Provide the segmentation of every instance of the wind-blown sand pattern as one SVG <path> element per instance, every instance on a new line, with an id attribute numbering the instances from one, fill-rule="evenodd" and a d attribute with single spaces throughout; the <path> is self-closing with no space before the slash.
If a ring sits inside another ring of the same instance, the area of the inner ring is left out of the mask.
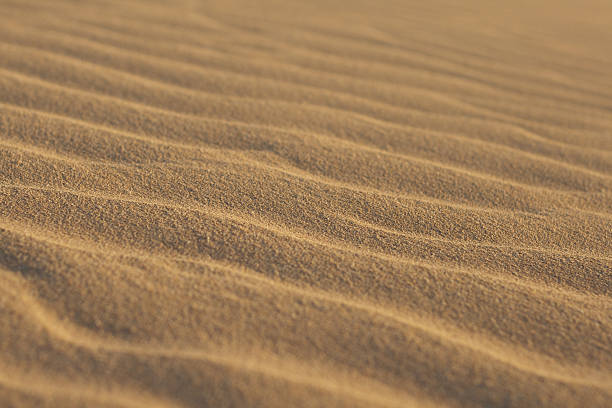
<path id="1" fill-rule="evenodd" d="M 608 1 L 410 1 L 150 0 L 83 1 L 0 0 L 0 401 L 6 407 L 611 407 L 612 395 L 612 3 Z"/>

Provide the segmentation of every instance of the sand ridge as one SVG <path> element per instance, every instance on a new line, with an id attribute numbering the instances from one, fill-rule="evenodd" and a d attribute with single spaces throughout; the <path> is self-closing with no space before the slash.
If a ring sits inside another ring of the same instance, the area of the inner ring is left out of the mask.
<path id="1" fill-rule="evenodd" d="M 477 0 L 464 2 L 370 1 L 114 0 L 0 0 L 0 253 L 0 405 L 12 407 L 493 407 L 606 407 L 612 403 L 612 57 L 612 5 L 607 1 L 537 0 L 502 4 Z"/>

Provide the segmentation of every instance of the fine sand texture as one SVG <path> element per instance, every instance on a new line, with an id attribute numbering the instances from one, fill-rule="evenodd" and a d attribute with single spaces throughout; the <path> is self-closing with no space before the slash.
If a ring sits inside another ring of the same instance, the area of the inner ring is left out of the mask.
<path id="1" fill-rule="evenodd" d="M 121 407 L 126 408 L 283 407 L 612 407 L 612 2 L 608 0 L 430 1 L 404 0 L 0 0 L 0 407 Z"/>

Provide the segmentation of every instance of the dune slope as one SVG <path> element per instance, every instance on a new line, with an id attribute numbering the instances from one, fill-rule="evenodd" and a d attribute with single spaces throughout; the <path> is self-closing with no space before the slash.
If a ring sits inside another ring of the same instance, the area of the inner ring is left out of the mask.
<path id="1" fill-rule="evenodd" d="M 610 407 L 612 403 L 612 3 L 603 0 L 573 1 L 432 1 L 128 0 L 0 0 L 0 273 L 0 406 L 16 407 Z"/>

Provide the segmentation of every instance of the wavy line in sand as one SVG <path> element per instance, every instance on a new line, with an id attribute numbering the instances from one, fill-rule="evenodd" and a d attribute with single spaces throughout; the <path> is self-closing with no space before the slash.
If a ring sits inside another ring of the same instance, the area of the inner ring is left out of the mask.
<path id="1" fill-rule="evenodd" d="M 392 255 L 382 252 L 353 245 L 348 242 L 340 241 L 336 239 L 328 239 L 322 240 L 303 230 L 293 230 L 285 226 L 249 216 L 243 213 L 209 206 L 188 204 L 178 204 L 168 201 L 130 195 L 115 194 L 111 195 L 97 192 L 74 190 L 56 187 L 51 188 L 34 185 L 25 185 L 0 183 L 1 187 L 11 189 L 43 191 L 109 201 L 115 201 L 138 204 L 142 204 L 154 207 L 163 207 L 175 210 L 195 212 L 221 221 L 226 220 L 257 227 L 288 239 L 306 243 L 316 246 L 328 248 L 333 251 L 339 251 L 351 253 L 357 256 L 365 256 L 397 263 L 435 268 L 442 267 L 463 274 L 474 275 L 504 282 L 522 285 L 526 287 L 535 288 L 543 285 L 536 281 L 525 282 L 502 276 L 465 268 L 452 267 L 448 265 L 396 255 Z M 609 257 L 588 255 L 588 258 L 605 261 L 610 261 Z M 564 288 L 555 289 L 572 293 L 572 289 Z"/>
<path id="2" fill-rule="evenodd" d="M 389 152 L 378 148 L 346 140 L 330 135 L 320 135 L 307 132 L 296 133 L 307 135 L 325 143 L 333 142 L 334 146 L 364 152 L 368 154 L 379 155 L 403 161 L 415 163 L 467 177 L 474 178 L 488 182 L 511 186 L 521 189 L 532 191 L 537 191 L 565 196 L 570 192 L 568 192 L 539 185 L 531 185 L 456 166 L 437 161 L 421 158 L 415 155 Z M 208 118 L 175 112 L 113 97 L 76 89 L 47 82 L 43 80 L 27 76 L 0 68 L 1 73 L 22 81 L 26 81 L 50 89 L 56 89 L 62 92 L 69 92 L 96 98 L 96 99 L 117 102 L 133 108 L 150 112 L 157 112 L 179 118 L 244 127 L 248 129 L 258 129 L 274 131 L 287 132 L 287 129 L 268 126 L 257 125 L 234 120 L 226 120 L 215 118 Z M 289 133 L 296 134 L 290 131 Z"/>
<path id="3" fill-rule="evenodd" d="M 612 261 L 607 255 L 574 250 L 559 250 L 555 248 L 502 244 L 465 239 L 447 239 L 432 235 L 420 233 L 410 233 L 367 222 L 363 220 L 333 212 L 327 214 L 333 218 L 338 218 L 365 227 L 391 234 L 408 238 L 450 244 L 454 246 L 473 246 L 483 248 L 493 248 L 502 250 L 525 251 L 539 252 L 550 255 L 566 256 L 607 261 Z M 89 166 L 93 165 L 108 168 L 149 168 L 153 169 L 167 167 L 183 169 L 197 169 L 201 168 L 198 164 L 182 165 L 171 163 L 156 163 L 146 164 L 138 163 L 128 164 L 103 160 L 86 159 L 57 154 L 51 150 L 10 141 L 0 140 L 0 146 L 18 150 L 59 161 Z M 231 150 L 207 147 L 203 148 L 196 146 L 152 140 L 157 144 L 220 154 L 219 162 L 241 166 L 255 167 L 276 172 L 300 179 L 331 186 L 352 189 L 347 185 L 330 181 L 302 172 L 298 169 L 294 169 L 269 165 L 268 163 L 247 157 L 230 158 L 224 155 L 235 152 Z M 171 200 L 166 203 L 173 206 L 182 204 Z M 482 209 L 469 207 L 470 210 L 490 211 L 490 209 Z M 18 185 L 4 184 L 5 187 L 21 187 Z M 49 187 L 49 191 L 63 191 L 59 186 L 56 190 Z M 371 192 L 368 190 L 357 189 L 354 191 L 365 192 Z M 130 194 L 136 199 L 145 199 L 136 195 Z M 421 201 L 421 198 L 411 197 L 411 199 Z M 150 141 L 145 138 L 135 138 L 139 140 Z M 38 185 L 31 185 L 32 188 L 42 187 Z M 391 194 L 394 197 L 409 197 Z M 382 195 L 391 195 L 386 192 L 381 192 Z M 75 192 L 70 189 L 65 192 Z"/>
<path id="4" fill-rule="evenodd" d="M 300 369 L 284 362 L 279 364 L 271 363 L 271 356 L 238 355 L 224 352 L 208 352 L 204 350 L 133 344 L 111 338 L 101 338 L 87 330 L 59 319 L 41 306 L 39 302 L 22 290 L 15 289 L 23 284 L 15 282 L 12 272 L 4 270 L 3 278 L 14 281 L 10 287 L 1 287 L 0 290 L 13 298 L 13 302 L 17 302 L 27 306 L 26 310 L 14 306 L 15 311 L 32 318 L 53 336 L 67 343 L 96 352 L 102 350 L 113 353 L 203 361 L 275 378 L 284 382 L 314 387 L 336 394 L 344 395 L 349 398 L 370 403 L 376 406 L 397 407 L 430 405 L 426 400 L 414 399 L 406 395 L 379 385 L 372 386 L 372 380 L 367 383 L 355 384 L 355 377 L 350 380 L 337 376 L 332 379 L 316 375 L 300 374 Z M 110 400 L 114 399 L 129 406 L 142 406 L 129 398 L 119 397 L 114 393 L 107 398 Z M 96 393 L 87 391 L 82 395 L 82 389 L 67 392 L 71 396 L 80 395 L 93 398 Z M 39 391 L 46 387 L 33 387 Z M 3 377 L 0 372 L 0 383 Z"/>
<path id="5" fill-rule="evenodd" d="M 166 269 L 171 267 L 167 263 L 187 262 L 225 270 L 230 273 L 252 279 L 271 288 L 292 294 L 325 301 L 333 304 L 345 306 L 365 313 L 380 316 L 411 328 L 422 331 L 433 337 L 476 353 L 480 353 L 501 363 L 532 374 L 566 382 L 600 386 L 605 388 L 609 381 L 603 380 L 602 373 L 594 373 L 588 377 L 583 374 L 582 379 L 591 378 L 584 382 L 571 375 L 559 376 L 559 373 L 572 368 L 567 365 L 559 365 L 549 358 L 536 353 L 520 349 L 513 345 L 488 338 L 481 335 L 452 327 L 450 322 L 432 318 L 424 318 L 406 311 L 399 312 L 391 308 L 351 299 L 338 294 L 314 288 L 306 288 L 298 287 L 291 283 L 274 280 L 246 267 L 212 259 L 198 259 L 182 256 L 166 256 L 155 253 L 121 249 L 115 245 L 102 244 L 73 238 L 60 240 L 56 237 L 40 230 L 33 232 L 27 232 L 33 227 L 25 227 L 1 220 L 0 228 L 22 235 L 41 243 L 73 250 L 99 254 L 111 254 L 123 257 L 141 259 L 147 261 L 162 259 Z M 184 274 L 176 267 L 172 267 L 172 273 Z M 609 303 L 604 308 L 611 307 Z"/>
<path id="6" fill-rule="evenodd" d="M 186 62 L 182 63 L 182 64 L 193 69 L 199 70 L 203 73 L 209 72 L 213 72 L 228 74 L 227 69 L 213 69 L 209 67 L 205 69 L 200 65 L 196 65 Z M 318 91 L 316 92 L 329 92 L 329 87 L 316 87 L 314 88 L 310 85 L 298 84 L 294 82 L 287 84 L 294 88 L 296 87 L 301 88 L 306 86 L 306 89 L 313 89 Z M 483 142 L 487 142 L 487 140 L 481 139 L 474 139 L 469 137 L 469 133 L 461 136 L 466 139 L 477 140 Z M 391 108 L 398 109 L 387 104 L 380 105 L 380 101 L 375 103 L 379 106 L 383 106 L 386 110 Z M 263 79 L 267 81 L 272 80 L 277 83 L 279 80 L 275 78 L 260 78 L 260 82 Z M 239 75 L 240 78 L 251 78 L 251 75 L 245 77 L 243 73 L 236 73 L 232 75 Z M 515 126 L 516 119 L 512 117 L 513 121 L 506 121 L 511 126 Z M 176 64 L 176 60 L 161 59 L 167 63 L 172 63 Z M 361 96 L 353 94 L 346 94 L 354 99 L 353 101 Z M 102 67 L 98 62 L 93 64 L 99 68 L 107 68 L 107 66 Z M 62 54 L 60 55 L 53 53 L 57 56 L 63 56 L 67 58 L 73 58 Z M 550 142 L 550 139 L 542 139 L 549 142 Z M 105 60 L 103 64 L 109 64 Z M 280 84 L 284 84 L 286 82 L 281 81 Z M 342 91 L 339 95 L 345 95 Z M 164 81 L 164 84 L 168 85 L 168 83 Z M 84 63 L 82 59 L 78 60 Z M 121 70 L 118 72 L 126 72 Z M 173 86 L 177 86 L 176 82 Z M 154 79 L 150 77 L 147 79 Z M 39 50 L 39 47 L 35 48 Z M 274 98 L 269 100 L 275 100 Z M 402 108 L 405 110 L 408 108 Z M 452 136 L 456 136 L 454 133 Z M 537 136 L 541 139 L 543 138 Z M 337 94 L 337 90 L 335 94 Z"/>

